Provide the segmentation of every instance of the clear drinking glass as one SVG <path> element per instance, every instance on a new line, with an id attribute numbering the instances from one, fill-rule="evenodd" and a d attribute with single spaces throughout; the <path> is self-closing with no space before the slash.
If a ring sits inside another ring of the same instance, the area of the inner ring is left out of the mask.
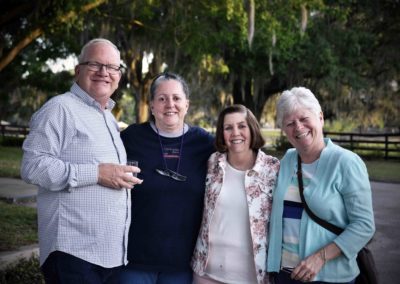
<path id="1" fill-rule="evenodd" d="M 138 162 L 139 161 L 135 160 L 128 159 L 127 161 L 127 165 L 132 166 L 138 167 Z M 132 173 L 133 176 L 137 177 L 137 173 Z"/>

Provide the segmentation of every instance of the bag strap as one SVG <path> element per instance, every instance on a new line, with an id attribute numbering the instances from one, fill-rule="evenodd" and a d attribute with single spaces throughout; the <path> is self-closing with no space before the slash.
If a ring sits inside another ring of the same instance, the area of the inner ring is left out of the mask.
<path id="1" fill-rule="evenodd" d="M 303 191 L 304 191 L 302 175 L 301 160 L 301 158 L 299 154 L 298 156 L 298 169 L 297 174 L 299 187 L 300 195 L 304 208 L 311 219 L 312 219 L 318 224 L 328 230 L 337 235 L 341 234 L 344 230 L 343 229 L 324 220 L 315 215 L 308 206 L 305 200 Z"/>

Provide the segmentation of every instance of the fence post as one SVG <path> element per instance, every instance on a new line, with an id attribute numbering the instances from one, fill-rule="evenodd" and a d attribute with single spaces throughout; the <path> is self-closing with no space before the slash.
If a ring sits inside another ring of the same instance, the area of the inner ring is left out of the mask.
<path id="1" fill-rule="evenodd" d="M 353 135 L 351 132 L 350 137 L 350 150 L 353 151 L 354 150 L 353 145 Z"/>
<path id="2" fill-rule="evenodd" d="M 28 134 L 28 127 L 24 126 L 23 129 L 23 134 L 25 138 L 26 138 L 26 137 Z"/>
<path id="3" fill-rule="evenodd" d="M 388 158 L 388 147 L 389 145 L 388 140 L 388 136 L 389 135 L 385 134 L 385 160 L 389 159 Z"/>

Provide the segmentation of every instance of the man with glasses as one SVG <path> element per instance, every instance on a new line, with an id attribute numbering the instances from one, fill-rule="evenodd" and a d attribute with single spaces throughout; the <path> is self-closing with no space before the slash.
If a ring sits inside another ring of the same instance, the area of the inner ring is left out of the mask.
<path id="1" fill-rule="evenodd" d="M 117 123 L 111 111 L 115 103 L 110 98 L 116 89 L 121 78 L 121 66 L 120 53 L 114 44 L 104 39 L 94 39 L 84 46 L 78 59 L 79 63 L 75 69 L 75 82 L 69 91 L 50 100 L 33 115 L 30 126 L 30 132 L 23 145 L 24 154 L 21 169 L 21 176 L 25 181 L 39 186 L 37 202 L 39 230 L 40 264 L 46 283 L 116 283 L 116 271 L 127 262 L 127 239 L 130 221 L 131 203 L 129 190 L 135 184 L 141 183 L 141 180 L 133 176 L 139 169 L 132 166 L 126 166 L 126 153 L 121 140 Z"/>

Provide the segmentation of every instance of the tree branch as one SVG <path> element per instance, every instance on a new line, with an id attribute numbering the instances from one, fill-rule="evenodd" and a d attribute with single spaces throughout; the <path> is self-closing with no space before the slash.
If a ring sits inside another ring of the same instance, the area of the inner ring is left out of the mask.
<path id="1" fill-rule="evenodd" d="M 19 17 L 23 15 L 26 15 L 26 11 L 27 11 L 32 8 L 33 4 L 33 2 L 32 2 L 28 4 L 19 5 L 11 10 L 7 11 L 7 13 L 2 13 L 4 14 L 0 15 L 0 27 L 1 27 L 14 19 Z"/>
<path id="2" fill-rule="evenodd" d="M 4 56 L 0 60 L 0 72 L 10 63 L 15 59 L 15 58 L 24 48 L 30 44 L 37 38 L 45 32 L 41 27 L 37 27 L 31 31 L 24 37 Z M 83 13 L 95 8 L 107 1 L 108 0 L 97 0 L 93 2 L 86 5 L 82 7 L 78 13 L 75 11 L 70 11 L 64 15 L 60 16 L 56 21 L 62 23 L 67 21 L 74 17 L 79 13 Z"/>

